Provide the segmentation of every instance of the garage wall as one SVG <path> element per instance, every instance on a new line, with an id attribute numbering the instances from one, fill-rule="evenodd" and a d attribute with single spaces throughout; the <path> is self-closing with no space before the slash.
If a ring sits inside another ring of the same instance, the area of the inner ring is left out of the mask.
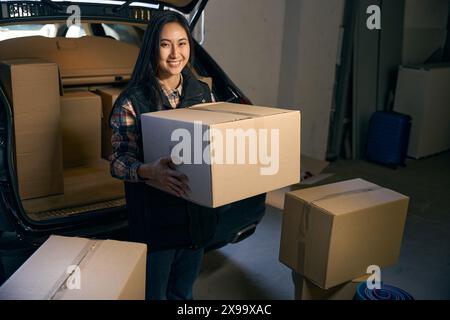
<path id="1" fill-rule="evenodd" d="M 210 0 L 206 8 L 205 23 L 205 39 L 204 46 L 230 77 L 251 100 L 254 104 L 266 106 L 277 106 L 278 86 L 283 35 L 284 10 L 285 0 L 259 0 Z"/>
<path id="2" fill-rule="evenodd" d="M 309 156 L 320 159 L 325 159 L 326 155 L 329 129 L 330 115 L 333 100 L 336 66 L 340 42 L 340 28 L 343 17 L 345 0 L 286 0 L 285 27 L 281 68 L 278 105 L 301 110 L 302 114 L 302 153 Z"/>
<path id="3" fill-rule="evenodd" d="M 434 51 L 444 46 L 447 33 L 447 25 L 450 2 L 449 0 L 406 0 L 405 5 L 405 13 L 403 51 L 402 64 L 420 64 L 426 61 Z"/>
<path id="4" fill-rule="evenodd" d="M 345 0 L 210 0 L 206 8 L 205 25 L 205 47 L 233 80 L 256 105 L 277 106 L 301 110 L 302 114 L 302 153 L 315 158 L 325 159 L 327 149 L 329 118 L 332 102 L 335 71 L 339 40 L 339 27 L 342 21 Z"/>

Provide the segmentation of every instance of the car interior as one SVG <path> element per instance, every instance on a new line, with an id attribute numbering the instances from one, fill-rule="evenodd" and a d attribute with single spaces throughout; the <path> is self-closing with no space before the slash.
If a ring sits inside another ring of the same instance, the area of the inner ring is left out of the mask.
<path id="1" fill-rule="evenodd" d="M 18 183 L 18 191 L 24 210 L 31 219 L 37 221 L 67 217 L 101 209 L 125 206 L 123 183 L 110 175 L 108 158 L 112 150 L 110 141 L 109 114 L 117 97 L 121 93 L 130 77 L 139 52 L 139 40 L 144 31 L 144 27 L 127 24 L 110 25 L 96 21 L 91 23 L 84 22 L 78 30 L 72 30 L 64 24 L 55 23 L 45 25 L 52 31 L 46 36 L 36 35 L 7 39 L 0 42 L 0 61 L 10 62 L 11 87 L 5 86 L 5 91 L 11 106 L 14 121 L 16 168 Z M 19 98 L 13 93 L 32 92 L 37 89 L 47 91 L 43 95 L 55 96 L 55 91 L 35 84 L 52 81 L 49 87 L 59 89 L 56 108 L 46 107 L 47 116 L 39 116 L 31 112 L 22 114 L 20 105 L 30 105 L 27 110 L 32 110 L 34 101 L 28 97 Z M 52 68 L 42 64 L 49 61 L 56 65 L 58 77 L 52 77 Z M 20 79 L 20 72 L 24 73 L 24 79 Z M 211 85 L 211 79 L 203 79 Z M 39 148 L 32 147 L 40 144 Z M 25 24 L 22 29 L 27 29 Z"/>

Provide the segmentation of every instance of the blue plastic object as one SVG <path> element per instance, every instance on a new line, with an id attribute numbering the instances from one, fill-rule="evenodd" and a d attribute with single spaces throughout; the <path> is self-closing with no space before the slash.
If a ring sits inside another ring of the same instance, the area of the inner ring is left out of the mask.
<path id="1" fill-rule="evenodd" d="M 363 282 L 358 285 L 354 299 L 355 300 L 415 300 L 410 294 L 403 290 L 399 288 L 381 283 L 381 289 L 371 289 L 367 288 L 367 282 Z"/>
<path id="2" fill-rule="evenodd" d="M 384 112 L 380 111 L 373 114 L 370 120 L 368 134 L 366 154 L 368 160 L 374 162 L 388 166 L 395 167 L 405 165 L 405 162 L 409 139 L 411 126 L 411 118 L 410 116 L 394 112 Z"/>

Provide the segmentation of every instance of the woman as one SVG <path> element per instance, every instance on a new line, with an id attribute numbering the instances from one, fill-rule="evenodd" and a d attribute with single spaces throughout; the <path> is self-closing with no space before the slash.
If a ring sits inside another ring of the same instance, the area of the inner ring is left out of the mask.
<path id="1" fill-rule="evenodd" d="M 125 181 L 125 193 L 129 218 L 131 240 L 148 244 L 146 293 L 147 299 L 176 299 L 189 300 L 193 298 L 192 289 L 199 272 L 203 256 L 203 245 L 213 236 L 217 219 L 212 209 L 201 207 L 180 198 L 189 191 L 188 178 L 176 170 L 169 156 L 147 164 L 143 163 L 140 115 L 149 112 L 187 107 L 198 103 L 211 102 L 211 93 L 208 86 L 196 79 L 187 67 L 193 56 L 193 43 L 187 22 L 183 16 L 171 11 L 156 13 L 149 22 L 133 74 L 126 89 L 117 100 L 111 114 L 110 123 L 113 130 L 112 142 L 113 152 L 110 158 L 112 176 Z M 177 196 L 150 187 L 147 182 L 152 180 Z"/>

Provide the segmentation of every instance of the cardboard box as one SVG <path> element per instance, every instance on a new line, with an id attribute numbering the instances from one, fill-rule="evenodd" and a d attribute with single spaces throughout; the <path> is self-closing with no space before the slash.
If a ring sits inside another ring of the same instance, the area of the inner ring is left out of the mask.
<path id="1" fill-rule="evenodd" d="M 368 267 L 372 265 L 383 267 L 395 264 L 398 260 L 409 201 L 408 197 L 391 190 L 379 186 L 361 179 L 356 179 L 312 188 L 294 191 L 286 194 L 282 228 L 279 260 L 298 273 L 303 275 L 316 285 L 323 289 L 327 289 L 339 285 L 366 273 Z"/>
<path id="2" fill-rule="evenodd" d="M 15 58 L 27 58 L 31 56 L 30 49 L 32 47 L 32 56 L 36 58 L 45 59 L 53 62 L 59 66 L 63 86 L 74 85 L 80 85 L 114 83 L 122 83 L 130 79 L 133 70 L 139 53 L 139 46 L 121 41 L 117 41 L 106 37 L 90 37 L 70 38 L 58 37 L 50 38 L 39 36 L 28 36 L 8 40 L 6 44 L 2 44 L 0 51 L 0 60 L 5 60 Z"/>
<path id="3" fill-rule="evenodd" d="M 398 112 L 407 114 L 412 117 L 412 125 L 408 151 L 408 156 L 415 158 L 419 158 L 436 154 L 446 150 L 450 149 L 450 128 L 449 124 L 450 114 L 450 91 L 448 88 L 450 81 L 450 65 L 427 65 L 415 67 L 401 67 L 399 72 L 394 110 Z"/>
<path id="4" fill-rule="evenodd" d="M 0 81 L 13 110 L 16 154 L 16 168 L 20 198 L 27 199 L 63 193 L 64 189 L 62 161 L 62 148 L 60 118 L 59 83 L 58 68 L 56 64 L 34 59 L 21 59 L 4 61 L 0 63 Z"/>
<path id="5" fill-rule="evenodd" d="M 148 113 L 141 116 L 143 139 L 144 159 L 147 164 L 172 155 L 177 166 L 177 170 L 187 175 L 191 191 L 186 199 L 207 207 L 217 207 L 300 182 L 300 112 L 288 110 L 227 103 L 213 103 L 194 106 L 190 108 Z M 160 186 L 153 184 L 157 188 L 165 189 Z"/>
<path id="6" fill-rule="evenodd" d="M 111 142 L 112 130 L 109 124 L 109 116 L 113 108 L 115 102 L 117 98 L 123 90 L 123 88 L 106 88 L 97 90 L 97 94 L 99 94 L 101 98 L 102 102 L 102 117 L 101 124 L 102 136 L 101 151 L 101 155 L 103 159 L 108 160 L 110 155 L 112 154 L 112 146 Z"/>
<path id="7" fill-rule="evenodd" d="M 64 168 L 68 168 L 86 165 L 96 162 L 101 158 L 101 100 L 99 96 L 88 91 L 66 92 L 61 98 L 61 121 L 63 136 L 63 160 Z"/>
<path id="8" fill-rule="evenodd" d="M 300 274 L 294 273 L 293 278 L 294 278 L 295 298 L 297 300 L 353 300 L 357 288 L 360 283 L 364 282 L 368 279 L 369 275 L 363 276 L 326 290 L 319 287 L 315 285 L 310 281 Z"/>
<path id="9" fill-rule="evenodd" d="M 87 239 L 56 236 L 52 236 L 4 283 L 0 289 L 0 300 L 106 300 L 122 299 L 127 300 L 143 300 L 145 296 L 146 254 L 147 248 L 145 244 L 107 240 L 91 240 Z"/>
<path id="10" fill-rule="evenodd" d="M 326 174 L 322 174 L 322 172 L 329 164 L 327 161 L 311 158 L 305 155 L 301 155 L 301 172 L 300 177 L 301 181 L 299 184 L 291 185 L 291 186 L 276 190 L 267 193 L 266 198 L 266 203 L 278 209 L 283 210 L 284 206 L 285 194 L 290 191 L 296 190 L 303 185 L 310 185 L 315 184 L 333 175 L 332 173 Z"/>

